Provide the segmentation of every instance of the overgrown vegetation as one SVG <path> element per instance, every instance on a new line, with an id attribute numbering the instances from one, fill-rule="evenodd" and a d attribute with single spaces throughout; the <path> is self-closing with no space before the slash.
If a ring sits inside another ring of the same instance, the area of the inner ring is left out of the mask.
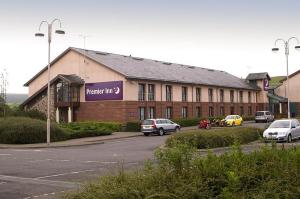
<path id="1" fill-rule="evenodd" d="M 39 143 L 46 142 L 46 122 L 41 120 L 24 117 L 7 117 L 3 118 L 0 118 L 0 143 L 9 144 L 20 144 Z M 69 137 L 68 133 L 62 129 L 57 126 L 56 124 L 52 123 L 51 128 L 51 141 L 59 141 L 68 139 Z"/>
<path id="2" fill-rule="evenodd" d="M 101 177 L 97 183 L 86 185 L 81 191 L 66 196 L 67 199 L 138 199 L 142 198 L 153 199 L 179 199 L 184 198 L 203 199 L 201 198 L 238 199 L 255 198 L 259 199 L 270 198 L 277 198 L 296 199 L 300 198 L 300 160 L 300 149 L 283 150 L 274 148 L 270 149 L 264 148 L 260 151 L 247 154 L 242 153 L 238 146 L 233 147 L 232 152 L 217 156 L 211 153 L 204 157 L 201 157 L 195 153 L 195 149 L 185 145 L 180 144 L 175 147 L 157 150 L 156 155 L 157 164 L 146 163 L 144 169 L 128 173 L 126 173 L 121 170 L 118 175 Z"/>
<path id="3" fill-rule="evenodd" d="M 60 124 L 61 127 L 69 132 L 69 137 L 70 139 L 86 137 L 98 136 L 105 135 L 109 135 L 113 133 L 114 132 L 121 131 L 122 127 L 122 124 L 113 122 L 73 122 L 75 123 Z"/>
<path id="4" fill-rule="evenodd" d="M 234 140 L 238 140 L 240 144 L 245 144 L 259 139 L 263 133 L 262 129 L 247 127 L 239 127 L 231 128 L 227 127 L 229 128 L 216 129 L 204 130 L 206 131 L 200 130 L 195 130 L 187 132 L 178 133 L 173 135 L 166 140 L 166 146 L 171 147 L 175 147 L 179 144 L 186 144 L 193 147 L 200 149 L 212 148 L 229 146 L 233 144 Z"/>

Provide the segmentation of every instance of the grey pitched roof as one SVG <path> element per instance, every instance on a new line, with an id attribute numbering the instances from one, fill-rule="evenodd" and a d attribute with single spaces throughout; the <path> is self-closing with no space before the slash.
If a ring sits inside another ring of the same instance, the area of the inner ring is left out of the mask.
<path id="1" fill-rule="evenodd" d="M 248 77 L 247 75 L 246 80 L 261 80 L 267 78 L 270 80 L 271 79 L 267 72 L 263 72 L 261 73 L 252 73 L 248 74 Z"/>
<path id="2" fill-rule="evenodd" d="M 70 48 L 73 50 L 81 54 L 85 54 L 85 56 L 118 72 L 125 76 L 126 78 L 154 80 L 172 82 L 185 83 L 216 86 L 232 88 L 236 88 L 256 90 L 260 90 L 260 88 L 254 85 L 249 85 L 246 81 L 239 78 L 228 73 L 223 71 L 179 64 L 165 62 L 142 58 L 121 55 L 108 53 L 97 51 L 87 50 L 76 48 Z"/>
<path id="3" fill-rule="evenodd" d="M 72 85 L 73 84 L 77 84 L 81 85 L 84 84 L 84 80 L 79 77 L 78 76 L 73 74 L 71 75 L 60 74 L 56 77 L 59 78 L 60 78 Z"/>

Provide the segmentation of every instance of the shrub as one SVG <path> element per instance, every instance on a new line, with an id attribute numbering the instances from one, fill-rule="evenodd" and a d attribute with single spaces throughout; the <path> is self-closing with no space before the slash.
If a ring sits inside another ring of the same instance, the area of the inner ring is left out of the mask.
<path id="1" fill-rule="evenodd" d="M 262 129 L 254 128 L 246 127 L 248 128 L 242 127 L 231 128 L 227 128 L 217 129 L 212 129 L 204 131 L 202 130 L 197 130 L 186 132 L 175 134 L 170 137 L 166 140 L 166 145 L 169 147 L 173 147 L 180 143 L 181 144 L 186 144 L 199 149 L 210 148 L 222 147 L 229 146 L 233 144 L 236 139 L 242 144 L 248 143 L 259 139 L 260 135 L 263 131 Z"/>
<path id="2" fill-rule="evenodd" d="M 130 121 L 132 122 L 127 122 L 125 126 L 125 131 L 132 132 L 139 132 L 141 129 L 140 130 L 141 126 L 141 122 L 139 121 Z"/>
<path id="3" fill-rule="evenodd" d="M 194 126 L 198 125 L 200 120 L 202 119 L 199 118 L 196 118 L 192 119 L 177 119 L 171 120 L 178 124 L 182 127 Z"/>
<path id="4" fill-rule="evenodd" d="M 60 126 L 65 129 L 69 132 L 70 139 L 77 138 L 88 137 L 105 135 L 109 135 L 113 132 L 121 131 L 122 126 L 120 123 L 110 122 L 75 122 L 73 123 L 61 124 Z"/>
<path id="5" fill-rule="evenodd" d="M 7 114 L 5 115 L 12 117 L 28 117 L 36 119 L 45 120 L 46 120 L 46 115 L 43 113 L 35 109 L 30 110 L 26 111 L 22 110 L 20 107 L 16 106 L 12 107 L 8 107 L 6 110 Z"/>
<path id="6" fill-rule="evenodd" d="M 242 116 L 244 122 L 245 121 L 254 121 L 255 120 L 255 116 Z"/>
<path id="7" fill-rule="evenodd" d="M 120 171 L 118 175 L 101 177 L 96 183 L 86 185 L 81 191 L 65 196 L 69 199 L 95 199 L 93 198 L 105 199 L 146 198 L 150 199 L 209 198 L 239 199 L 242 198 L 281 198 L 298 199 L 300 195 L 300 181 L 297 177 L 300 173 L 300 149 L 280 150 L 282 149 L 266 149 L 248 154 L 241 153 L 237 146 L 232 152 L 217 156 L 210 153 L 204 157 L 194 154 L 193 149 L 185 145 L 177 145 L 176 147 L 163 149 L 159 150 L 156 154 L 157 164 L 147 163 L 143 170 L 139 170 L 129 173 L 125 173 Z"/>
<path id="8" fill-rule="evenodd" d="M 28 118 L 24 117 L 6 117 L 4 118 L 0 118 L 0 143 L 9 144 L 20 144 L 41 143 L 46 142 L 46 122 L 41 120 Z M 58 141 L 65 140 L 69 137 L 67 133 L 56 125 L 56 124 L 52 123 L 51 126 L 51 141 Z"/>

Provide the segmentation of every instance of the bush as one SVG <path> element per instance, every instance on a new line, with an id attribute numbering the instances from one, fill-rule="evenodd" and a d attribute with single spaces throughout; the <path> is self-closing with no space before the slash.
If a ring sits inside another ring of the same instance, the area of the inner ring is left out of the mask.
<path id="1" fill-rule="evenodd" d="M 297 177 L 300 173 L 300 149 L 280 150 L 282 149 L 266 149 L 248 154 L 242 154 L 237 146 L 232 152 L 217 156 L 210 153 L 204 157 L 194 154 L 194 150 L 185 145 L 177 145 L 176 147 L 163 149 L 159 150 L 156 154 L 157 164 L 147 163 L 143 170 L 139 170 L 129 173 L 125 173 L 120 171 L 118 175 L 101 177 L 96 183 L 87 185 L 80 191 L 66 196 L 69 199 L 92 199 L 96 198 L 101 199 L 128 199 L 141 198 L 156 199 L 205 198 L 236 199 L 245 198 L 256 198 L 260 199 L 267 198 L 281 198 L 298 199 L 300 195 L 300 179 Z"/>
<path id="2" fill-rule="evenodd" d="M 245 121 L 254 121 L 255 120 L 255 116 L 242 116 L 244 122 Z"/>
<path id="3" fill-rule="evenodd" d="M 169 147 L 173 147 L 179 144 L 186 144 L 199 149 L 212 148 L 229 146 L 233 144 L 236 139 L 242 144 L 248 143 L 259 139 L 263 131 L 262 129 L 254 128 L 246 127 L 248 128 L 242 127 L 238 127 L 232 128 L 228 128 L 216 129 L 212 129 L 204 131 L 202 130 L 197 130 L 186 132 L 175 134 L 170 137 L 166 140 L 166 145 Z"/>
<path id="4" fill-rule="evenodd" d="M 178 124 L 182 127 L 185 127 L 194 126 L 198 125 L 200 120 L 202 119 L 199 118 L 196 118 L 192 119 L 177 119 L 171 120 Z"/>
<path id="5" fill-rule="evenodd" d="M 35 119 L 45 120 L 47 119 L 45 114 L 35 109 L 26 111 L 22 110 L 20 107 L 16 106 L 14 107 L 10 107 L 6 108 L 6 115 L 10 117 L 29 117 Z"/>
<path id="6" fill-rule="evenodd" d="M 130 121 L 132 122 L 127 122 L 125 126 L 125 131 L 132 132 L 137 132 L 141 131 L 141 122 L 139 121 Z"/>
<path id="7" fill-rule="evenodd" d="M 121 131 L 122 126 L 120 123 L 110 122 L 75 122 L 73 123 L 61 124 L 60 126 L 65 129 L 69 132 L 70 139 L 86 137 L 98 136 L 105 135 L 109 135 L 113 132 Z"/>
<path id="8" fill-rule="evenodd" d="M 23 144 L 38 143 L 42 143 L 46 142 L 46 122 L 41 120 L 28 118 L 24 117 L 7 117 L 3 118 L 0 118 L 0 143 L 9 144 Z M 54 123 L 51 123 L 51 141 L 59 141 L 68 139 L 68 134 Z"/>

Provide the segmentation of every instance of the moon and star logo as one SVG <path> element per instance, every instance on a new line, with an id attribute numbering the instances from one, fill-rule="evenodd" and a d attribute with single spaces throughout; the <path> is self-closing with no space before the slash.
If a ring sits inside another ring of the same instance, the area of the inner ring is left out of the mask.
<path id="1" fill-rule="evenodd" d="M 116 93 L 116 95 L 120 93 L 120 88 L 119 87 L 115 87 L 113 88 L 115 95 Z"/>

